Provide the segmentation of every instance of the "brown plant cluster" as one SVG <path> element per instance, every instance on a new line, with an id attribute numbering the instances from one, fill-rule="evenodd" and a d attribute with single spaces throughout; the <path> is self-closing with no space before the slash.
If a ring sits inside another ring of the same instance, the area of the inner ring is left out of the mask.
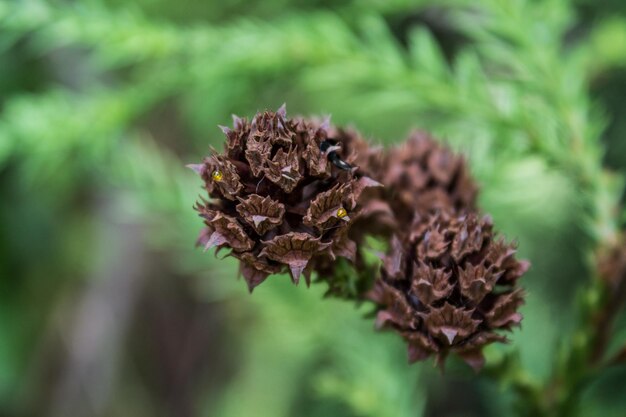
<path id="1" fill-rule="evenodd" d="M 528 262 L 515 260 L 515 246 L 496 236 L 490 218 L 479 213 L 476 207 L 478 189 L 463 159 L 425 133 L 416 131 L 402 144 L 386 152 L 383 170 L 377 178 L 385 186 L 377 196 L 388 208 L 377 212 L 379 222 L 391 225 L 390 250 L 384 257 L 380 275 L 367 297 L 377 304 L 377 327 L 394 329 L 408 342 L 409 359 L 412 363 L 434 355 L 441 366 L 449 353 L 456 353 L 472 367 L 478 370 L 483 364 L 482 346 L 507 339 L 497 331 L 507 331 L 520 324 L 522 317 L 518 310 L 523 303 L 523 292 L 515 284 L 529 267 Z"/>
<path id="2" fill-rule="evenodd" d="M 289 271 L 295 284 L 303 274 L 308 285 L 312 271 L 329 284 L 329 292 L 345 297 L 339 279 L 346 274 L 336 266 L 339 256 L 348 259 L 360 283 L 358 292 L 347 297 L 375 302 L 378 327 L 395 330 L 407 341 L 411 363 L 433 355 L 441 366 L 448 354 L 455 353 L 476 370 L 483 366 L 482 348 L 487 344 L 507 341 L 500 331 L 509 331 L 520 324 L 522 317 L 518 310 L 525 300 L 517 281 L 529 267 L 528 262 L 515 259 L 516 247 L 496 235 L 490 218 L 480 214 L 476 207 L 478 189 L 464 159 L 423 132 L 415 132 L 401 145 L 388 149 L 372 146 L 355 131 L 338 128 L 318 119 L 287 118 L 285 107 L 276 112 L 259 112 L 251 121 L 234 117 L 234 129 L 222 128 L 227 139 L 224 153 L 213 152 L 200 164 L 191 166 L 201 177 L 211 199 L 195 206 L 205 224 L 197 243 L 205 248 L 230 249 L 230 255 L 240 260 L 241 272 L 251 290 L 272 274 Z M 378 273 L 366 268 L 362 252 L 367 235 L 390 243 Z"/>
<path id="3" fill-rule="evenodd" d="M 295 284 L 303 274 L 308 285 L 315 263 L 327 264 L 340 256 L 353 260 L 356 255 L 356 243 L 348 237 L 349 225 L 358 218 L 360 210 L 359 198 L 366 189 L 381 185 L 354 169 L 339 168 L 328 158 L 331 153 L 349 165 L 358 155 L 349 150 L 367 146 L 356 134 L 339 134 L 328 122 L 320 123 L 300 118 L 288 119 L 284 105 L 278 111 L 258 113 L 251 121 L 234 116 L 234 128 L 221 127 L 226 139 L 225 150 L 221 153 L 214 151 L 199 164 L 190 166 L 202 179 L 210 200 L 197 203 L 195 207 L 205 224 L 196 243 L 205 248 L 231 249 L 230 255 L 240 260 L 240 270 L 251 291 L 270 275 L 288 270 Z M 328 141 L 331 128 L 335 134 L 332 143 Z"/>
<path id="4" fill-rule="evenodd" d="M 473 368 L 480 369 L 483 363 L 482 347 L 496 341 L 503 342 L 507 339 L 496 331 L 508 331 L 520 324 L 522 317 L 518 310 L 523 303 L 523 292 L 515 284 L 528 268 L 528 263 L 514 259 L 515 250 L 513 246 L 494 236 L 492 222 L 488 216 L 481 217 L 475 212 L 456 213 L 447 211 L 439 211 L 433 214 L 417 215 L 408 233 L 394 236 L 390 251 L 383 260 L 381 276 L 368 296 L 378 305 L 377 326 L 395 329 L 408 342 L 409 359 L 412 363 L 434 354 L 441 366 L 448 353 L 456 353 Z"/>

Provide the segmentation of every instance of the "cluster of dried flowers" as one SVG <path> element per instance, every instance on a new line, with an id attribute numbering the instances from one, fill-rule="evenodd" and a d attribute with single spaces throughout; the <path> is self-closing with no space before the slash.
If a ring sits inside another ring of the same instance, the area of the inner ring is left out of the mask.
<path id="1" fill-rule="evenodd" d="M 329 125 L 303 119 L 287 119 L 284 105 L 276 112 L 260 112 L 250 121 L 235 116 L 233 129 L 221 127 L 227 139 L 224 153 L 214 151 L 199 164 L 191 166 L 202 178 L 211 200 L 199 202 L 195 207 L 205 223 L 197 242 L 206 249 L 213 247 L 232 249 L 230 254 L 240 260 L 241 272 L 251 291 L 270 275 L 288 270 L 295 284 L 303 274 L 308 284 L 316 264 L 327 264 L 339 256 L 354 260 L 357 246 L 348 236 L 349 225 L 360 213 L 359 196 L 368 188 L 381 186 L 376 181 L 353 170 L 340 169 L 329 160 L 328 155 L 341 149 L 346 153 L 346 164 L 356 159 L 356 152 L 349 153 L 351 149 L 361 146 L 359 136 L 344 134 L 336 138 L 338 144 L 331 145 L 327 142 Z"/>
<path id="2" fill-rule="evenodd" d="M 272 274 L 288 271 L 296 284 L 302 274 L 309 285 L 312 271 L 331 285 L 338 257 L 346 258 L 357 272 L 363 267 L 361 248 L 366 236 L 374 236 L 389 242 L 389 250 L 382 258 L 382 265 L 371 286 L 355 297 L 376 303 L 378 327 L 393 328 L 408 342 L 410 362 L 422 360 L 433 354 L 441 365 L 449 352 L 456 353 L 476 370 L 483 366 L 482 348 L 489 343 L 507 340 L 498 330 L 509 330 L 520 323 L 519 307 L 523 302 L 523 292 L 515 284 L 528 268 L 528 262 L 515 260 L 515 247 L 495 235 L 490 217 L 479 215 L 475 205 L 478 188 L 471 177 L 464 160 L 422 132 L 414 133 L 400 146 L 387 150 L 370 146 L 356 131 L 337 128 L 317 119 L 287 118 L 284 105 L 276 112 L 260 112 L 250 121 L 235 117 L 233 129 L 221 127 L 227 138 L 224 152 L 213 151 L 201 164 L 189 166 L 201 176 L 210 198 L 195 205 L 205 224 L 197 243 L 205 248 L 230 249 L 230 255 L 239 259 L 241 272 L 251 290 Z"/>

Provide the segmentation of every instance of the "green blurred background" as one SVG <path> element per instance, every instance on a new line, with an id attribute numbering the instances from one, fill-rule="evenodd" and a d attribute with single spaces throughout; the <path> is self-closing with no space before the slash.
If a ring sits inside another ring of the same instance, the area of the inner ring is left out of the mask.
<path id="1" fill-rule="evenodd" d="M 511 345 L 488 348 L 488 363 L 497 364 L 504 356 L 516 358 L 534 381 L 546 380 L 576 320 L 577 293 L 590 279 L 588 248 L 604 227 L 598 208 L 621 196 L 621 176 L 612 177 L 607 197 L 591 186 L 601 163 L 620 173 L 626 166 L 626 4 L 621 0 L 474 1 L 404 0 L 204 0 L 83 0 L 0 0 L 0 416 L 127 416 L 310 417 L 499 416 L 512 414 L 512 395 L 484 374 L 478 376 L 454 361 L 443 376 L 428 362 L 407 366 L 404 342 L 395 335 L 375 332 L 366 307 L 323 297 L 324 285 L 293 287 L 286 276 L 273 277 L 249 296 L 232 260 L 220 260 L 192 247 L 201 223 L 191 208 L 201 191 L 199 179 L 183 165 L 200 160 L 210 145 L 220 148 L 223 138 L 217 124 L 230 124 L 230 113 L 246 116 L 287 103 L 288 114 L 332 114 L 333 123 L 355 126 L 373 141 L 388 144 L 402 140 L 411 128 L 426 128 L 467 156 L 481 187 L 480 208 L 492 214 L 499 231 L 519 242 L 521 255 L 534 264 L 521 283 L 528 291 L 523 328 L 513 333 Z M 623 366 L 602 374 L 582 392 L 580 416 L 626 416 L 626 371 Z M 616 327 L 615 348 L 626 339 L 626 321 L 623 316 Z"/>

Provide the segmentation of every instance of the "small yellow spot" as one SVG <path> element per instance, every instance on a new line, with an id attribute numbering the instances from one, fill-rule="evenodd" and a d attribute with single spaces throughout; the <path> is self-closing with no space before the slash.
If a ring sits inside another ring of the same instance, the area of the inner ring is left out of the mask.
<path id="1" fill-rule="evenodd" d="M 348 213 L 347 212 L 345 208 L 342 207 L 338 209 L 336 214 L 338 218 L 342 218 L 346 217 Z"/>
<path id="2" fill-rule="evenodd" d="M 223 178 L 223 174 L 221 171 L 217 170 L 216 170 L 212 172 L 212 176 L 213 180 L 218 182 L 222 180 Z"/>

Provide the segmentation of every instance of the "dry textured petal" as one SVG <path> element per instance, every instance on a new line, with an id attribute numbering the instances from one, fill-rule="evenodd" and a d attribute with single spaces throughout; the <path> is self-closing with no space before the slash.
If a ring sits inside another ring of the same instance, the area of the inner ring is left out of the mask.
<path id="1" fill-rule="evenodd" d="M 435 259 L 441 257 L 447 250 L 450 242 L 447 241 L 443 231 L 436 228 L 433 228 L 425 233 L 416 248 L 416 251 L 419 258 L 426 258 Z"/>
<path id="2" fill-rule="evenodd" d="M 321 149 L 321 143 L 327 139 L 327 124 L 330 122 L 327 120 L 326 122 L 318 127 L 310 127 L 305 124 L 301 127 L 308 130 L 308 133 L 312 138 L 303 153 L 303 157 L 311 174 L 317 176 L 325 178 L 331 175 L 331 165 L 328 159 L 329 150 L 323 151 Z"/>
<path id="3" fill-rule="evenodd" d="M 248 286 L 249 291 L 252 292 L 254 288 L 262 283 L 267 279 L 270 274 L 262 270 L 254 268 L 253 266 L 246 262 L 240 262 L 240 266 L 239 271 L 241 276 L 243 276 Z"/>
<path id="4" fill-rule="evenodd" d="M 490 233 L 491 229 L 491 222 L 489 218 L 484 218 L 482 224 L 478 224 L 479 221 L 476 215 L 469 215 L 462 225 L 460 229 L 456 234 L 452 242 L 451 253 L 454 259 L 458 262 L 464 257 L 470 254 L 478 252 L 482 247 L 484 235 Z"/>
<path id="5" fill-rule="evenodd" d="M 269 264 L 267 258 L 256 256 L 248 252 L 239 253 L 233 252 L 232 255 L 240 260 L 240 273 L 247 282 L 250 293 L 257 286 L 263 282 L 269 275 L 280 272 L 281 268 L 278 264 Z"/>
<path id="6" fill-rule="evenodd" d="M 236 206 L 237 212 L 244 218 L 246 222 L 252 226 L 259 235 L 261 235 L 281 224 L 285 211 L 284 205 L 276 201 L 272 200 L 269 196 L 263 197 L 256 194 L 252 194 L 245 199 L 238 197 L 240 204 Z"/>
<path id="7" fill-rule="evenodd" d="M 464 345 L 459 346 L 455 351 L 455 353 L 477 372 L 484 366 L 485 360 L 484 356 L 482 353 L 482 348 L 490 343 L 497 342 L 503 343 L 507 342 L 506 337 L 494 333 L 486 332 L 479 332 L 466 341 Z"/>
<path id="8" fill-rule="evenodd" d="M 259 255 L 254 255 L 249 252 L 245 252 L 241 253 L 233 252 L 232 255 L 246 264 L 255 269 L 270 274 L 276 273 L 280 271 L 280 266 L 277 264 L 269 264 L 267 258 Z"/>
<path id="9" fill-rule="evenodd" d="M 243 187 L 240 181 L 240 177 L 234 164 L 227 158 L 221 155 L 213 155 L 206 159 L 204 165 L 203 176 L 207 190 L 210 194 L 217 192 L 223 197 L 230 200 L 234 200 L 236 195 L 240 192 Z M 219 179 L 214 178 L 219 176 Z"/>
<path id="10" fill-rule="evenodd" d="M 451 345 L 458 339 L 465 339 L 475 331 L 480 323 L 480 320 L 471 319 L 473 311 L 454 306 L 446 302 L 441 308 L 432 307 L 429 312 L 420 314 L 424 320 L 425 326 L 430 333 L 441 340 L 444 344 Z"/>
<path id="11" fill-rule="evenodd" d="M 439 347 L 427 334 L 413 331 L 401 332 L 401 334 L 408 343 L 408 357 L 409 363 L 425 360 L 434 352 L 439 352 Z"/>
<path id="12" fill-rule="evenodd" d="M 378 280 L 370 293 L 370 299 L 380 304 L 389 305 L 388 309 L 378 311 L 376 323 L 378 328 L 390 325 L 398 329 L 407 330 L 416 328 L 419 324 L 421 320 L 419 316 L 411 314 L 414 309 L 411 304 L 402 291 L 384 281 Z"/>
<path id="13" fill-rule="evenodd" d="M 319 150 L 319 145 L 309 144 L 304 154 L 305 160 L 307 161 L 307 165 L 310 172 L 317 176 L 324 177 L 328 176 L 331 168 L 327 158 L 327 154 L 323 153 Z"/>
<path id="14" fill-rule="evenodd" d="M 350 232 L 352 223 L 359 220 L 362 207 L 361 195 L 380 184 L 366 176 L 370 168 L 356 165 L 357 161 L 367 162 L 372 157 L 366 142 L 354 131 L 348 133 L 332 126 L 328 120 L 321 122 L 303 118 L 289 119 L 286 114 L 287 109 L 283 106 L 275 112 L 268 111 L 257 113 L 250 121 L 233 115 L 233 127 L 220 127 L 226 138 L 224 152 L 218 153 L 214 151 L 199 164 L 188 166 L 202 178 L 211 200 L 195 206 L 206 225 L 197 241 L 203 246 L 232 250 L 231 255 L 240 260 L 240 271 L 251 290 L 272 274 L 290 272 L 295 283 L 303 273 L 308 281 L 311 271 L 315 269 L 322 276 L 333 276 L 336 257 L 343 257 L 356 264 L 362 262 L 357 243 Z M 336 161 L 348 161 L 355 166 L 351 170 Z M 354 150 L 362 151 L 368 158 L 360 160 Z"/>
<path id="15" fill-rule="evenodd" d="M 420 302 L 427 305 L 432 303 L 436 300 L 448 297 L 451 293 L 454 286 L 451 284 L 450 279 L 452 274 L 444 269 L 437 269 L 430 267 L 420 261 L 419 264 L 414 264 L 414 269 L 410 292 L 418 298 Z"/>
<path id="16" fill-rule="evenodd" d="M 235 126 L 234 130 L 224 126 L 219 126 L 222 131 L 226 136 L 226 149 L 227 155 L 231 158 L 238 158 L 242 149 L 242 145 L 249 132 L 249 124 L 244 120 L 233 116 Z"/>
<path id="17" fill-rule="evenodd" d="M 272 160 L 267 162 L 267 166 L 262 169 L 266 178 L 278 185 L 287 193 L 291 193 L 298 184 L 302 177 L 299 171 L 299 159 L 296 149 L 291 149 L 284 151 L 281 147 Z"/>
<path id="18" fill-rule="evenodd" d="M 490 246 L 487 255 L 487 260 L 496 267 L 505 271 L 504 275 L 501 279 L 502 283 L 514 284 L 516 280 L 522 276 L 530 267 L 530 263 L 525 260 L 517 261 L 514 256 L 516 252 L 515 245 L 508 244 L 501 239 L 500 239 Z"/>
<path id="19" fill-rule="evenodd" d="M 502 272 L 497 273 L 493 273 L 494 267 L 486 268 L 483 264 L 475 266 L 470 263 L 465 266 L 464 269 L 459 268 L 458 274 L 459 278 L 459 284 L 461 292 L 464 296 L 476 303 L 480 302 L 485 296 L 493 290 L 495 284 L 502 274 Z"/>
<path id="20" fill-rule="evenodd" d="M 391 240 L 390 255 L 383 258 L 383 265 L 382 267 L 386 274 L 389 279 L 393 279 L 403 277 L 404 270 L 403 265 L 405 264 L 404 259 L 404 252 L 401 241 L 394 235 Z"/>
<path id="21" fill-rule="evenodd" d="M 277 236 L 268 242 L 264 242 L 265 246 L 260 255 L 265 256 L 273 260 L 289 265 L 293 281 L 297 283 L 302 272 L 306 267 L 311 258 L 316 254 L 328 248 L 332 244 L 321 242 L 319 238 L 316 238 L 306 233 L 291 232 L 289 234 Z"/>
<path id="22" fill-rule="evenodd" d="M 247 142 L 247 147 L 245 151 L 245 157 L 248 162 L 253 175 L 259 176 L 265 168 L 269 164 L 271 151 L 271 143 L 267 140 L 258 139 L 254 138 L 250 138 Z"/>
<path id="23" fill-rule="evenodd" d="M 517 312 L 518 308 L 524 303 L 522 291 L 517 289 L 517 291 L 501 294 L 496 300 L 493 306 L 485 312 L 485 317 L 490 326 L 501 328 L 508 328 L 520 324 L 522 318 L 521 314 Z"/>
<path id="24" fill-rule="evenodd" d="M 398 230 L 404 238 L 393 238 L 389 253 L 383 260 L 381 275 L 368 297 L 378 305 L 377 326 L 396 330 L 408 343 L 410 361 L 424 360 L 433 354 L 441 367 L 449 353 L 455 353 L 477 371 L 483 364 L 482 348 L 489 343 L 507 341 L 498 331 L 508 331 L 519 324 L 522 318 L 518 310 L 523 303 L 523 291 L 514 287 L 517 279 L 528 265 L 515 259 L 513 246 L 495 237 L 490 218 L 471 213 L 456 213 L 452 210 L 428 214 L 415 214 L 411 230 Z"/>
<path id="25" fill-rule="evenodd" d="M 352 209 L 352 206 L 345 203 L 351 193 L 351 188 L 349 183 L 341 186 L 338 184 L 328 191 L 319 194 L 311 203 L 304 218 L 304 224 L 314 227 L 321 231 L 333 226 L 339 221 L 347 222 L 351 218 L 346 214 L 339 218 L 340 210 L 343 209 L 347 214 L 347 210 Z"/>
<path id="26" fill-rule="evenodd" d="M 272 145 L 278 145 L 286 147 L 292 146 L 294 134 L 293 129 L 288 129 L 286 122 L 286 107 L 281 107 L 276 113 L 268 112 L 259 113 L 252 121 L 250 129 L 251 130 L 250 137 L 257 137 L 266 138 L 270 141 Z"/>
<path id="27" fill-rule="evenodd" d="M 449 184 L 452 180 L 458 168 L 459 163 L 456 157 L 449 152 L 433 152 L 428 155 L 427 162 L 428 171 L 431 177 L 441 184 Z"/>
<path id="28" fill-rule="evenodd" d="M 348 237 L 347 228 L 343 228 L 341 233 L 339 233 L 337 237 L 334 241 L 330 249 L 331 256 L 334 260 L 338 256 L 344 257 L 353 263 L 357 262 L 356 261 L 357 251 L 357 243 Z"/>
<path id="29" fill-rule="evenodd" d="M 376 181 L 369 177 L 362 177 L 357 180 L 350 183 L 350 191 L 347 195 L 349 202 L 349 206 L 352 210 L 358 203 L 363 193 L 372 188 L 376 189 L 380 189 L 385 186 L 377 181 Z"/>
<path id="30" fill-rule="evenodd" d="M 219 212 L 214 212 L 211 210 L 207 210 L 207 227 L 199 239 L 198 244 L 204 246 L 205 250 L 215 246 L 227 245 L 237 251 L 244 251 L 253 248 L 253 242 L 247 235 L 236 219 Z"/>

